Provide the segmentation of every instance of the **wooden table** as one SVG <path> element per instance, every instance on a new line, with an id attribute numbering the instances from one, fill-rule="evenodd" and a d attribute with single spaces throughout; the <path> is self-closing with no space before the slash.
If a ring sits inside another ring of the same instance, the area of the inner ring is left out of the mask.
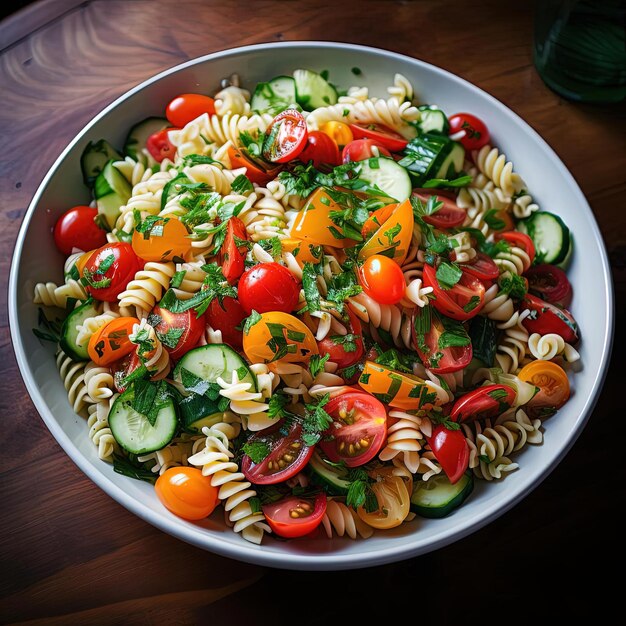
<path id="1" fill-rule="evenodd" d="M 618 319 L 624 319 L 626 209 L 626 122 L 623 109 L 567 103 L 545 87 L 531 64 L 532 13 L 516 0 L 465 2 L 451 0 L 331 2 L 128 0 L 43 0 L 0 24 L 1 133 L 0 234 L 2 260 L 0 390 L 2 407 L 0 465 L 3 510 L 0 520 L 1 566 L 1 620 L 73 624 L 169 624 L 266 622 L 310 624 L 333 618 L 389 619 L 404 601 L 417 621 L 436 620 L 441 624 L 468 618 L 485 623 L 503 619 L 533 619 L 546 598 L 550 616 L 599 615 L 611 596 L 611 581 L 603 573 L 603 559 L 624 547 L 624 526 L 615 511 L 624 502 L 623 431 L 623 373 L 618 349 L 595 414 L 571 452 L 547 480 L 514 509 L 476 534 L 435 553 L 394 565 L 347 573 L 291 573 L 242 564 L 198 550 L 156 530 L 118 505 L 83 475 L 52 438 L 28 398 L 13 357 L 6 312 L 6 283 L 14 241 L 25 210 L 42 177 L 71 138 L 107 103 L 154 73 L 200 55 L 238 45 L 280 40 L 328 39 L 383 47 L 428 61 L 464 77 L 494 95 L 532 125 L 556 151 L 579 182 L 594 211 L 612 258 L 618 298 Z M 604 599 L 595 601 L 587 585 L 600 581 Z M 557 597 L 553 591 L 560 587 L 571 592 Z M 618 324 L 616 349 L 624 335 Z"/>

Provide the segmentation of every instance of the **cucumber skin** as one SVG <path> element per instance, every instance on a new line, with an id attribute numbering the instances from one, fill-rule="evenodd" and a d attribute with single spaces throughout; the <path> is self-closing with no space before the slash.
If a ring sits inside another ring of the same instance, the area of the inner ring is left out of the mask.
<path id="1" fill-rule="evenodd" d="M 562 267 L 567 265 L 571 257 L 572 249 L 572 237 L 568 227 L 561 218 L 557 215 L 547 211 L 537 211 L 527 218 L 518 222 L 517 228 L 532 239 L 538 252 L 542 249 L 535 242 L 535 232 L 534 221 L 544 215 L 548 215 L 555 219 L 561 228 L 563 236 L 563 241 L 560 250 L 556 256 L 544 255 L 540 258 L 540 254 L 536 256 L 535 263 L 543 262 Z"/>
<path id="2" fill-rule="evenodd" d="M 72 311 L 70 313 L 64 321 L 60 333 L 59 346 L 65 354 L 73 360 L 79 362 L 89 360 L 89 356 L 87 346 L 79 347 L 69 341 L 68 334 L 73 331 L 75 338 L 78 334 L 75 328 L 71 332 L 69 324 L 76 325 L 76 321 L 84 311 L 88 308 L 92 309 L 91 313 L 81 319 L 83 321 L 89 317 L 98 316 L 98 311 L 93 305 L 93 301 L 90 299 Z"/>
<path id="3" fill-rule="evenodd" d="M 473 475 L 468 471 L 463 475 L 469 479 L 466 485 L 460 493 L 451 500 L 445 506 L 439 507 L 425 507 L 415 504 L 411 499 L 410 506 L 411 510 L 422 517 L 434 519 L 439 519 L 445 517 L 461 506 L 473 491 L 474 485 Z"/>
<path id="4" fill-rule="evenodd" d="M 323 488 L 328 493 L 331 495 L 343 496 L 347 495 L 348 487 L 343 488 L 327 478 L 322 472 L 317 470 L 316 467 L 317 460 L 315 460 L 315 455 L 318 453 L 314 453 L 314 457 L 312 457 L 309 467 L 311 471 L 311 479 L 313 483 Z M 319 464 L 323 465 L 323 461 L 319 460 Z M 332 473 L 332 469 L 328 469 L 328 473 Z M 339 477 L 336 477 L 340 480 L 344 480 Z"/>

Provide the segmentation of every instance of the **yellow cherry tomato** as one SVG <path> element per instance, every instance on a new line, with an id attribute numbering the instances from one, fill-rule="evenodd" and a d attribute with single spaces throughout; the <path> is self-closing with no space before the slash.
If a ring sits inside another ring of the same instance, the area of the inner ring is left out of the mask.
<path id="1" fill-rule="evenodd" d="M 164 506 L 174 514 L 186 520 L 199 520 L 208 517 L 219 503 L 218 496 L 219 489 L 211 484 L 211 476 L 203 476 L 201 469 L 189 467 L 173 467 L 166 470 L 157 480 L 155 486 L 156 494 Z"/>
<path id="2" fill-rule="evenodd" d="M 307 362 L 311 355 L 319 353 L 315 338 L 307 326 L 297 318 L 287 313 L 274 311 L 261 314 L 261 319 L 250 328 L 247 335 L 244 331 L 243 340 L 243 350 L 250 362 Z"/>
<path id="3" fill-rule="evenodd" d="M 370 486 L 377 498 L 379 507 L 375 511 L 367 512 L 363 506 L 357 509 L 358 516 L 368 525 L 377 529 L 389 529 L 399 526 L 408 516 L 410 508 L 410 494 L 403 478 L 394 475 L 390 472 L 378 472 L 376 482 Z"/>
<path id="4" fill-rule="evenodd" d="M 181 221 L 175 218 L 165 218 L 155 222 L 149 231 L 143 232 L 134 231 L 132 238 L 132 247 L 136 255 L 146 261 L 162 262 L 171 261 L 177 257 L 183 259 L 189 256 L 192 247 L 188 229 Z"/>
<path id="5" fill-rule="evenodd" d="M 437 390 L 430 382 L 413 375 L 396 371 L 388 367 L 367 360 L 358 382 L 363 389 L 374 396 L 386 405 L 405 410 L 430 409 L 434 406 L 438 406 L 444 404 L 444 399 L 439 397 Z"/>
<path id="6" fill-rule="evenodd" d="M 367 242 L 360 251 L 359 258 L 363 260 L 375 254 L 382 254 L 389 257 L 393 251 L 393 258 L 400 266 L 406 258 L 413 234 L 414 219 L 412 207 L 408 199 L 397 205 L 392 213 Z"/>
<path id="7" fill-rule="evenodd" d="M 341 148 L 354 140 L 353 134 L 349 126 L 343 122 L 335 121 L 329 121 L 321 126 L 320 130 L 332 138 Z"/>
<path id="8" fill-rule="evenodd" d="M 296 260 L 299 266 L 302 267 L 305 262 L 316 264 L 320 262 L 321 258 L 316 258 L 312 253 L 311 248 L 314 244 L 291 238 L 281 239 L 281 243 L 283 251 L 293 253 Z"/>
<path id="9" fill-rule="evenodd" d="M 555 363 L 548 361 L 536 360 L 528 364 L 521 369 L 518 376 L 521 380 L 533 384 L 541 390 L 528 402 L 529 407 L 537 409 L 547 408 L 548 409 L 557 409 L 564 405 L 569 398 L 570 394 L 570 387 L 567 375 L 563 369 Z"/>

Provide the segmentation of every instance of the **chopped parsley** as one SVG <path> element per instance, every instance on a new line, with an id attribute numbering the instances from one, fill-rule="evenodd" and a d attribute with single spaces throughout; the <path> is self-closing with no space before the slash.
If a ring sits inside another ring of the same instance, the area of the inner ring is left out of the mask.
<path id="1" fill-rule="evenodd" d="M 243 331 L 245 335 L 249 334 L 251 328 L 260 321 L 261 321 L 262 317 L 256 310 L 252 310 L 251 315 L 246 318 L 243 325 Z"/>
<path id="2" fill-rule="evenodd" d="M 449 261 L 442 261 L 436 271 L 436 277 L 439 285 L 443 290 L 448 290 L 458 283 L 462 276 L 462 270 L 457 264 Z"/>
<path id="3" fill-rule="evenodd" d="M 248 456 L 256 464 L 261 463 L 270 454 L 271 450 L 269 444 L 264 441 L 247 441 L 242 448 L 243 453 Z"/>
<path id="4" fill-rule="evenodd" d="M 317 355 L 312 355 L 309 364 L 309 370 L 313 378 L 324 371 L 325 367 L 324 368 L 325 364 L 329 359 L 331 355 L 327 353 L 323 356 Z"/>

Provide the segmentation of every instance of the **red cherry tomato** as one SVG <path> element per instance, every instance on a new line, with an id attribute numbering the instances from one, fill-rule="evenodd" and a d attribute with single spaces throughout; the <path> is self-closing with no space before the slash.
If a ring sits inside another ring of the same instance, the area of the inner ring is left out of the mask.
<path id="1" fill-rule="evenodd" d="M 466 150 L 470 151 L 479 149 L 488 143 L 490 138 L 489 132 L 486 125 L 476 116 L 466 113 L 460 113 L 450 117 L 449 120 L 450 129 L 449 134 L 452 136 L 463 131 L 463 136 L 457 139 L 463 146 Z"/>
<path id="2" fill-rule="evenodd" d="M 430 196 L 436 196 L 436 201 L 443 202 L 443 206 L 437 210 L 434 214 L 424 216 L 424 221 L 438 229 L 445 229 L 460 226 L 466 218 L 466 211 L 458 206 L 455 201 L 453 194 L 448 194 L 444 192 L 425 189 L 415 189 L 412 195 L 417 197 L 425 204 L 428 200 Z"/>
<path id="3" fill-rule="evenodd" d="M 569 311 L 557 307 L 530 294 L 527 294 L 522 301 L 519 310 L 530 309 L 531 314 L 524 319 L 522 323 L 529 333 L 538 333 L 542 335 L 550 333 L 554 333 L 560 335 L 567 343 L 574 344 L 578 342 L 579 338 L 579 331 L 578 326 L 574 318 Z"/>
<path id="4" fill-rule="evenodd" d="M 430 303 L 441 313 L 455 320 L 466 321 L 479 313 L 484 303 L 485 286 L 479 279 L 469 273 L 464 268 L 461 278 L 452 288 L 444 290 L 439 284 L 435 268 L 426 263 L 423 272 L 424 284 L 433 288 L 433 293 L 435 297 Z"/>
<path id="5" fill-rule="evenodd" d="M 239 301 L 248 315 L 254 310 L 260 313 L 279 311 L 289 313 L 296 308 L 299 300 L 300 286 L 287 268 L 275 262 L 261 263 L 245 271 L 240 279 L 238 287 Z"/>
<path id="6" fill-rule="evenodd" d="M 241 462 L 241 470 L 248 481 L 257 484 L 274 484 L 283 482 L 297 473 L 307 464 L 313 453 L 313 447 L 305 445 L 302 440 L 302 425 L 294 420 L 290 426 L 281 421 L 270 427 L 253 435 L 248 439 L 248 443 L 263 443 L 270 449 L 269 455 L 256 464 L 249 455 L 245 454 Z M 283 431 L 288 428 L 288 433 Z"/>
<path id="7" fill-rule="evenodd" d="M 476 255 L 470 262 L 458 264 L 467 273 L 483 281 L 491 281 L 497 279 L 499 275 L 499 269 L 493 259 L 484 253 L 478 251 Z"/>
<path id="8" fill-rule="evenodd" d="M 114 385 L 116 389 L 119 393 L 123 393 L 126 389 L 125 379 L 141 365 L 141 362 L 135 349 L 123 358 L 116 361 L 110 366 L 113 375 Z"/>
<path id="9" fill-rule="evenodd" d="M 308 134 L 306 121 L 302 114 L 294 109 L 287 109 L 276 116 L 267 128 L 263 149 L 263 155 L 266 160 L 273 163 L 284 163 L 295 159 L 305 148 Z"/>
<path id="10" fill-rule="evenodd" d="M 571 284 L 564 271 L 555 266 L 548 264 L 540 264 L 532 267 L 526 271 L 525 275 L 529 282 L 529 291 L 543 300 L 561 308 L 565 308 L 569 306 L 571 302 L 573 293 Z"/>
<path id="11" fill-rule="evenodd" d="M 146 148 L 150 154 L 157 162 L 161 163 L 166 158 L 167 158 L 173 161 L 176 153 L 176 147 L 171 142 L 169 138 L 169 131 L 174 130 L 179 130 L 176 128 L 167 128 L 150 135 L 146 141 Z"/>
<path id="12" fill-rule="evenodd" d="M 392 152 L 399 152 L 406 148 L 408 142 L 401 134 L 390 128 L 381 124 L 373 123 L 364 124 L 357 123 L 349 125 L 355 139 L 370 139 L 379 143 Z"/>
<path id="13" fill-rule="evenodd" d="M 264 186 L 270 181 L 276 178 L 281 168 L 280 166 L 275 166 L 262 162 L 251 157 L 244 148 L 234 148 L 231 146 L 228 150 L 228 154 L 232 169 L 246 167 L 246 175 L 250 181 L 259 185 Z"/>
<path id="14" fill-rule="evenodd" d="M 153 309 L 149 319 L 159 335 L 165 337 L 162 341 L 163 345 L 173 359 L 178 359 L 191 349 L 196 346 L 206 327 L 205 315 L 198 316 L 194 310 L 190 310 L 179 313 L 174 313 L 157 305 Z"/>
<path id="15" fill-rule="evenodd" d="M 308 134 L 308 139 L 304 150 L 299 154 L 298 159 L 304 163 L 313 162 L 314 167 L 319 168 L 324 165 L 335 166 L 341 164 L 341 157 L 337 143 L 330 136 L 323 132 L 319 131 L 310 131 Z"/>
<path id="16" fill-rule="evenodd" d="M 536 252 L 534 244 L 531 238 L 527 234 L 517 231 L 510 231 L 508 232 L 497 233 L 494 238 L 496 241 L 503 240 L 507 241 L 512 247 L 518 247 L 524 250 L 529 257 L 530 263 L 524 263 L 524 272 L 526 272 L 532 264 L 535 257 Z"/>
<path id="17" fill-rule="evenodd" d="M 326 411 L 333 419 L 333 423 L 325 434 L 333 438 L 322 438 L 318 444 L 331 461 L 335 462 L 344 461 L 348 467 L 355 467 L 365 464 L 378 453 L 386 438 L 387 428 L 386 424 L 387 418 L 384 405 L 370 394 L 360 391 L 350 389 L 330 400 L 324 407 Z"/>
<path id="18" fill-rule="evenodd" d="M 445 426 L 440 424 L 433 429 L 432 436 L 426 438 L 437 460 L 441 465 L 444 471 L 452 484 L 456 483 L 467 469 L 469 465 L 469 448 L 462 430 L 449 430 Z"/>
<path id="19" fill-rule="evenodd" d="M 358 139 L 350 142 L 343 148 L 342 155 L 342 159 L 343 163 L 362 161 L 377 156 L 384 156 L 391 157 L 391 153 L 389 151 L 382 143 L 372 139 Z M 377 147 L 377 153 L 372 149 Z"/>
<path id="20" fill-rule="evenodd" d="M 381 255 L 376 254 L 367 258 L 359 270 L 358 277 L 361 285 L 366 294 L 381 304 L 394 304 L 400 301 L 404 295 L 405 289 L 405 284 L 404 275 L 399 265 L 391 258 Z"/>
<path id="21" fill-rule="evenodd" d="M 346 343 L 346 337 L 342 336 L 328 336 L 322 340 L 317 342 L 320 355 L 329 354 L 329 361 L 336 363 L 339 368 L 346 368 L 360 361 L 364 352 L 364 346 L 361 334 L 362 330 L 360 321 L 353 312 L 349 306 L 346 306 L 350 322 L 348 330 L 348 336 L 350 336 L 350 342 Z"/>
<path id="22" fill-rule="evenodd" d="M 98 214 L 98 209 L 86 206 L 76 206 L 63 213 L 56 223 L 54 229 L 54 239 L 57 247 L 64 255 L 70 255 L 73 249 L 90 250 L 100 247 L 106 243 L 106 232 L 98 226 L 94 220 Z"/>
<path id="23" fill-rule="evenodd" d="M 312 502 L 309 498 L 302 498 L 291 496 L 270 504 L 263 505 L 262 509 L 268 523 L 275 534 L 285 538 L 295 538 L 305 536 L 317 528 L 321 523 L 327 508 L 327 498 L 325 493 L 319 493 Z"/>
<path id="24" fill-rule="evenodd" d="M 201 115 L 205 113 L 212 115 L 215 113 L 214 98 L 200 94 L 189 93 L 180 95 L 175 98 L 167 105 L 166 112 L 166 117 L 173 126 L 181 128 Z"/>
<path id="25" fill-rule="evenodd" d="M 88 260 L 83 271 L 83 276 L 87 281 L 86 291 L 96 299 L 103 301 L 115 301 L 118 295 L 124 291 L 137 272 L 143 267 L 143 263 L 135 253 L 129 243 L 117 242 L 109 243 L 94 251 Z"/>
<path id="26" fill-rule="evenodd" d="M 227 296 L 220 302 L 218 298 L 212 300 L 206 312 L 207 321 L 213 329 L 221 331 L 223 341 L 237 350 L 241 350 L 242 346 L 243 336 L 242 331 L 235 328 L 241 325 L 241 323 L 247 315 L 241 305 L 236 299 Z"/>
<path id="27" fill-rule="evenodd" d="M 223 274 L 229 284 L 234 285 L 245 269 L 245 261 L 246 246 L 238 246 L 236 239 L 247 241 L 248 239 L 246 228 L 244 223 L 238 217 L 231 217 L 228 221 L 225 239 L 222 245 L 220 253 L 218 257 L 218 263 L 221 265 Z"/>
<path id="28" fill-rule="evenodd" d="M 438 313 L 429 305 L 427 310 L 416 308 L 412 325 L 413 340 L 416 350 L 425 366 L 436 374 L 451 373 L 460 370 L 467 366 L 472 359 L 473 352 L 471 343 L 465 346 L 452 346 L 439 348 L 439 340 L 445 329 Z M 430 325 L 424 333 L 418 332 L 422 324 L 426 326 L 429 319 L 422 316 L 430 316 Z"/>
<path id="29" fill-rule="evenodd" d="M 512 407 L 516 397 L 515 391 L 510 387 L 503 385 L 487 385 L 478 388 L 460 397 L 454 404 L 450 413 L 451 419 L 456 422 L 467 422 L 479 419 L 493 418 L 497 417 Z"/>
<path id="30" fill-rule="evenodd" d="M 158 477 L 155 486 L 155 490 L 159 499 L 166 508 L 176 515 L 187 520 L 197 520 L 206 518 L 211 514 L 219 502 L 218 495 L 219 489 L 211 484 L 212 476 L 203 476 L 201 469 L 189 467 L 171 467 Z"/>

